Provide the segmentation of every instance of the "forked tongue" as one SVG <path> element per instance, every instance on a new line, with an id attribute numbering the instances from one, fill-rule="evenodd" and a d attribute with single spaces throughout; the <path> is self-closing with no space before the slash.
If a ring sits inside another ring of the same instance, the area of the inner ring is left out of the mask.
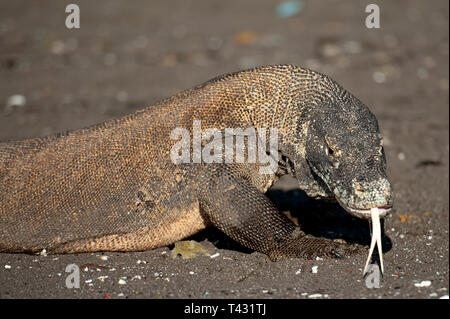
<path id="1" fill-rule="evenodd" d="M 378 249 L 378 253 L 380 260 L 381 270 L 381 274 L 385 273 L 384 272 L 383 259 L 382 249 L 381 236 L 381 230 L 379 214 L 378 208 L 372 208 L 371 211 L 372 231 L 372 235 L 370 248 L 368 257 L 365 265 L 363 274 L 365 275 L 367 272 L 369 264 L 370 261 L 374 250 L 375 245 L 377 245 Z"/>

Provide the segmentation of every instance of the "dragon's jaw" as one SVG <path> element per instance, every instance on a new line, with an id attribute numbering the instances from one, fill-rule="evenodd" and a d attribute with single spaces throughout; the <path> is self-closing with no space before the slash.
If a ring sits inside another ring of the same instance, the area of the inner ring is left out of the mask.
<path id="1" fill-rule="evenodd" d="M 347 212 L 356 217 L 364 219 L 371 219 L 372 213 L 372 209 L 378 209 L 379 217 L 384 218 L 391 211 L 392 207 L 386 207 L 388 206 L 381 207 L 377 207 L 369 209 L 360 209 L 354 208 L 347 206 L 341 204 L 341 205 Z"/>

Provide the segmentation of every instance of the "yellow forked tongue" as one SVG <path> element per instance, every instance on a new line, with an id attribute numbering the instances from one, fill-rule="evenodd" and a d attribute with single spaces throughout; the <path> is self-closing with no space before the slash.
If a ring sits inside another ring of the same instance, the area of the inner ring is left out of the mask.
<path id="1" fill-rule="evenodd" d="M 383 259 L 382 249 L 381 236 L 381 230 L 379 214 L 378 208 L 373 208 L 371 209 L 372 231 L 372 235 L 370 248 L 368 257 L 365 266 L 363 274 L 365 275 L 368 269 L 369 261 L 370 263 L 371 259 L 374 249 L 375 245 L 376 244 L 378 248 L 378 252 L 380 260 L 381 270 L 381 274 L 385 273 L 384 272 Z"/>

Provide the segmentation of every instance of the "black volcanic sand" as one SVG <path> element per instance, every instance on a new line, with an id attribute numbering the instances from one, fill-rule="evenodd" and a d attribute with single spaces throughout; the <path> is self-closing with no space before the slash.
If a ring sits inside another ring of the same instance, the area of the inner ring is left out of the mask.
<path id="1" fill-rule="evenodd" d="M 367 29 L 364 24 L 366 15 L 363 4 L 341 1 L 305 1 L 299 14 L 285 19 L 277 16 L 275 1 L 256 0 L 239 3 L 224 1 L 133 1 L 131 6 L 127 1 L 77 1 L 81 10 L 81 29 L 69 30 L 65 28 L 65 3 L 58 1 L 19 1 L 0 2 L 0 141 L 33 137 L 75 129 L 127 114 L 220 74 L 260 65 L 288 63 L 308 67 L 329 75 L 368 105 L 378 118 L 384 136 L 389 172 L 396 194 L 394 211 L 384 222 L 385 275 L 379 289 L 368 289 L 361 274 L 367 255 L 343 259 L 269 261 L 265 255 L 247 250 L 212 228 L 191 238 L 200 242 L 215 258 L 201 256 L 191 259 L 171 258 L 169 247 L 144 252 L 53 255 L 0 254 L 0 298 L 391 298 L 448 298 L 449 280 L 449 225 L 448 54 L 448 1 L 378 1 L 381 13 L 381 29 Z M 366 244 L 370 242 L 369 223 L 350 216 L 334 204 L 308 199 L 291 178 L 284 178 L 268 192 L 282 211 L 289 211 L 310 234 Z M 66 289 L 66 267 L 69 263 L 81 267 L 80 289 Z M 16 94 L 24 96 L 27 102 L 21 106 L 8 106 L 7 99 Z"/>

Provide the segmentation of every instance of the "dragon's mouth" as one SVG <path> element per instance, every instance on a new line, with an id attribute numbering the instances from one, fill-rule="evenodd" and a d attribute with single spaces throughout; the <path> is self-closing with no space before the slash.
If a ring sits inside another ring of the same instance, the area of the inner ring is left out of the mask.
<path id="1" fill-rule="evenodd" d="M 385 205 L 370 207 L 369 208 L 365 207 L 364 208 L 358 207 L 352 207 L 345 204 L 339 200 L 339 195 L 332 191 L 333 188 L 328 186 L 328 184 L 318 169 L 311 165 L 312 170 L 310 171 L 315 175 L 319 177 L 323 183 L 325 193 L 330 193 L 330 197 L 334 197 L 334 198 L 340 205 L 343 208 L 349 213 L 354 216 L 359 218 L 366 219 L 370 220 L 372 215 L 371 210 L 377 208 L 378 210 L 378 217 L 383 218 L 392 210 L 392 204 L 390 204 L 388 200 Z"/>
<path id="2" fill-rule="evenodd" d="M 351 214 L 356 217 L 368 219 L 372 218 L 371 217 L 371 208 L 367 209 L 363 209 L 355 208 L 343 205 L 341 205 L 345 210 Z M 390 206 L 384 206 L 380 207 L 375 207 L 373 208 L 378 208 L 379 214 L 380 217 L 384 217 L 391 211 L 392 207 Z"/>

